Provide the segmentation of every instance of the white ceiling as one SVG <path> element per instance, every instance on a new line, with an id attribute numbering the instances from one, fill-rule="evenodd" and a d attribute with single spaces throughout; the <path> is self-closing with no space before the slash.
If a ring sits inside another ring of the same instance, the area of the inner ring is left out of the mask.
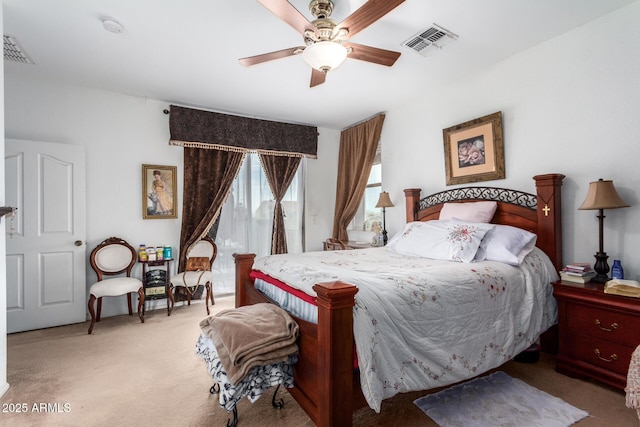
<path id="1" fill-rule="evenodd" d="M 393 68 L 350 59 L 328 75 L 325 85 L 309 88 L 310 70 L 299 55 L 249 67 L 238 64 L 239 58 L 302 45 L 302 36 L 254 0 L 2 0 L 4 8 L 4 34 L 15 38 L 35 64 L 4 63 L 7 80 L 15 73 L 35 78 L 44 78 L 187 106 L 254 117 L 340 129 L 396 106 L 418 98 L 428 102 L 430 91 L 444 82 L 492 65 L 508 57 L 561 34 L 634 1 L 630 0 L 409 0 L 352 38 L 353 42 L 402 52 Z M 459 39 L 426 57 L 400 46 L 402 42 L 435 23 L 457 34 Z M 334 0 L 335 6 L 332 18 L 339 22 L 363 4 L 365 0 Z M 104 31 L 101 19 L 112 16 L 125 27 L 121 35 Z M 308 0 L 289 0 L 309 20 Z"/>

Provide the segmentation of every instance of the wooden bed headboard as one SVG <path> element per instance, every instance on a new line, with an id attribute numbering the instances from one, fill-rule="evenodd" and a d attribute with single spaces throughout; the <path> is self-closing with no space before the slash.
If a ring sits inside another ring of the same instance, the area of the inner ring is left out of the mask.
<path id="1" fill-rule="evenodd" d="M 561 174 L 534 175 L 536 194 L 532 194 L 515 190 L 491 187 L 471 187 L 457 188 L 440 192 L 421 198 L 421 189 L 405 189 L 406 209 L 406 222 L 435 220 L 439 218 L 439 213 L 445 203 L 450 202 L 497 201 L 497 208 L 491 223 L 515 226 L 537 234 L 537 246 L 547 254 L 558 271 L 562 268 L 562 240 L 561 191 L 562 181 L 565 176 Z"/>

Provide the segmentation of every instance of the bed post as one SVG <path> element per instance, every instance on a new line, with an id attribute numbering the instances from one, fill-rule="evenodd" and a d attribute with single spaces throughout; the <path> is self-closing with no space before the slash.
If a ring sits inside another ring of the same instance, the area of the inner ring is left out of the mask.
<path id="1" fill-rule="evenodd" d="M 420 199 L 421 189 L 413 188 L 411 189 L 404 189 L 406 205 L 406 221 L 407 223 L 419 220 L 417 219 L 417 205 Z"/>
<path id="2" fill-rule="evenodd" d="M 247 289 L 245 285 L 247 282 L 251 280 L 249 275 L 251 271 L 256 254 L 247 253 L 245 254 L 233 254 L 236 266 L 235 281 L 236 286 L 235 295 L 235 306 L 239 307 L 250 303 L 246 295 Z"/>
<path id="3" fill-rule="evenodd" d="M 313 287 L 317 294 L 318 316 L 317 356 L 318 372 L 323 373 L 318 376 L 318 397 L 315 423 L 319 427 L 344 426 L 351 426 L 354 407 L 353 391 L 353 353 L 354 349 L 353 328 L 353 317 L 354 297 L 358 290 L 355 286 L 341 282 L 319 283 Z"/>
<path id="4" fill-rule="evenodd" d="M 562 260 L 562 246 L 561 193 L 562 180 L 566 177 L 561 174 L 546 174 L 544 175 L 538 175 L 533 177 L 536 182 L 538 235 L 537 246 L 547 254 L 558 272 L 563 267 Z M 556 354 L 558 350 L 558 345 L 557 324 L 545 331 L 540 337 L 541 350 L 550 354 Z"/>
<path id="5" fill-rule="evenodd" d="M 565 176 L 561 174 L 547 174 L 543 175 L 538 175 L 533 177 L 536 182 L 537 198 L 538 234 L 537 246 L 541 248 L 547 254 L 558 271 L 562 269 L 562 248 L 561 191 L 562 181 Z"/>

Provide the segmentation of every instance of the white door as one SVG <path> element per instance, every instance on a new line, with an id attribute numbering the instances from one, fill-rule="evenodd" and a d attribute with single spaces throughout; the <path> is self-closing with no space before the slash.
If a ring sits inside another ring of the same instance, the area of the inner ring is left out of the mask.
<path id="1" fill-rule="evenodd" d="M 6 204 L 17 208 L 14 217 L 5 216 L 7 288 L 7 332 L 11 333 L 86 321 L 85 226 L 85 155 L 83 147 L 71 145 L 7 139 L 5 145 L 5 178 Z"/>

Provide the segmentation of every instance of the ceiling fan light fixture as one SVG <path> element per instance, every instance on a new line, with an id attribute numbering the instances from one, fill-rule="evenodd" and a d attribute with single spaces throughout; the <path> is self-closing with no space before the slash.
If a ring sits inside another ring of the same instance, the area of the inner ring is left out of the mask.
<path id="1" fill-rule="evenodd" d="M 321 41 L 306 47 L 302 53 L 303 59 L 310 67 L 325 72 L 335 69 L 341 65 L 347 57 L 348 51 L 346 47 L 339 43 L 330 41 Z"/>

